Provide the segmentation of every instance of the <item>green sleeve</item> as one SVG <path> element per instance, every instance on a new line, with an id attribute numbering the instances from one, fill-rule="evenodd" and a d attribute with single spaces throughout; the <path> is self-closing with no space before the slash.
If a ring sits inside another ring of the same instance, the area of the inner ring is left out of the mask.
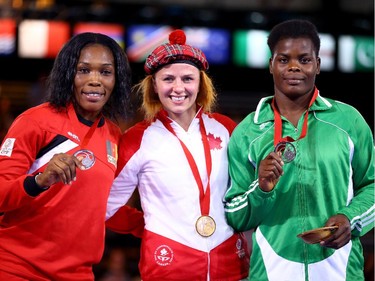
<path id="1" fill-rule="evenodd" d="M 225 212 L 228 223 L 238 231 L 246 231 L 258 226 L 262 219 L 269 214 L 270 207 L 273 203 L 275 199 L 275 191 L 265 192 L 259 188 L 256 164 L 249 161 L 249 148 L 251 139 L 246 122 L 242 122 L 237 126 L 232 135 L 228 145 L 229 171 L 231 183 L 224 198 L 225 202 Z"/>
<path id="2" fill-rule="evenodd" d="M 374 147 L 373 136 L 370 128 L 361 115 L 357 113 L 355 118 L 353 118 L 353 132 L 349 133 L 354 146 L 354 153 L 352 159 L 352 179 L 354 193 L 351 202 L 344 208 L 337 212 L 346 215 L 349 219 L 351 224 L 353 236 L 363 236 L 373 228 L 374 228 L 374 207 L 374 178 L 375 162 L 374 158 L 375 152 Z"/>

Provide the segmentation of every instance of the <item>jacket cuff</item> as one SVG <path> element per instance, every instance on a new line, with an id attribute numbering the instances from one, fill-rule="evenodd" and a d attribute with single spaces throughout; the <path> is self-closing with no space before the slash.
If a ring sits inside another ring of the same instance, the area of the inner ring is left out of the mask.
<path id="1" fill-rule="evenodd" d="M 35 176 L 27 176 L 24 181 L 24 188 L 26 193 L 31 196 L 34 197 L 38 196 L 38 195 L 47 190 L 49 189 L 47 188 L 43 188 L 38 185 L 35 180 Z"/>

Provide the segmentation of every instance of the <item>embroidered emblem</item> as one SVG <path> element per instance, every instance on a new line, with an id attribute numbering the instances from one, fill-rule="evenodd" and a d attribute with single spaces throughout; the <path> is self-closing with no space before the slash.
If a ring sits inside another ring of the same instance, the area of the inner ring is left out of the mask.
<path id="1" fill-rule="evenodd" d="M 243 240 L 242 242 L 241 238 L 238 238 L 238 239 L 236 243 L 237 252 L 236 252 L 238 256 L 240 259 L 245 257 L 246 256 L 246 252 L 244 248 L 243 247 Z"/>
<path id="2" fill-rule="evenodd" d="M 2 156 L 6 156 L 10 157 L 12 153 L 14 145 L 16 139 L 14 138 L 7 138 L 4 142 L 2 146 L 1 145 L 0 154 Z"/>
<path id="3" fill-rule="evenodd" d="M 217 149 L 218 150 L 222 149 L 222 145 L 221 147 L 222 141 L 220 137 L 216 137 L 211 133 L 210 132 L 207 136 L 209 144 L 211 150 Z"/>
<path id="4" fill-rule="evenodd" d="M 240 239 L 238 239 L 236 243 L 236 247 L 238 251 L 239 250 L 242 248 L 242 240 Z"/>
<path id="5" fill-rule="evenodd" d="M 165 245 L 162 245 L 157 248 L 156 249 L 154 253 L 154 258 L 156 263 L 161 266 L 166 266 L 170 265 L 173 260 L 173 252 L 171 248 L 169 246 Z"/>
<path id="6" fill-rule="evenodd" d="M 112 164 L 116 167 L 117 167 L 118 153 L 117 145 L 116 144 L 111 142 L 112 141 L 107 140 L 106 143 L 107 157 L 107 161 Z"/>

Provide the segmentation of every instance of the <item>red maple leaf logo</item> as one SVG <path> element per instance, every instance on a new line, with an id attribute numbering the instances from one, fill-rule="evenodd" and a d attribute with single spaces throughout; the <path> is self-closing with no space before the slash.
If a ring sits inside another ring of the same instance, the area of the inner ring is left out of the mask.
<path id="1" fill-rule="evenodd" d="M 207 136 L 209 144 L 210 150 L 216 149 L 220 150 L 222 147 L 221 145 L 222 141 L 220 137 L 216 137 L 211 133 L 210 132 Z"/>

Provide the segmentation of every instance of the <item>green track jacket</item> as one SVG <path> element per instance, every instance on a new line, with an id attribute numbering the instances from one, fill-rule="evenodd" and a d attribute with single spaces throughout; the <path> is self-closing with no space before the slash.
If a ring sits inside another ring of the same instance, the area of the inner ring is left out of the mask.
<path id="1" fill-rule="evenodd" d="M 297 152 L 296 158 L 292 162 L 284 164 L 284 173 L 272 192 L 263 192 L 258 186 L 258 168 L 260 163 L 274 148 L 274 115 L 271 106 L 272 96 L 261 99 L 255 112 L 248 115 L 235 129 L 230 140 L 228 149 L 230 168 L 231 184 L 225 196 L 225 209 L 228 222 L 237 230 L 242 231 L 253 229 L 253 245 L 250 268 L 250 281 L 272 280 L 279 281 L 338 281 L 342 280 L 353 281 L 363 280 L 363 252 L 359 237 L 365 234 L 374 227 L 374 139 L 370 128 L 358 111 L 349 105 L 319 96 L 309 110 L 307 136 L 294 142 Z M 346 215 L 351 222 L 352 240 L 339 250 L 322 247 L 318 244 L 306 244 L 297 235 L 302 232 L 323 226 L 329 217 L 338 213 Z M 300 135 L 303 122 L 303 114 L 296 128 L 283 117 L 283 137 L 288 135 L 297 140 Z"/>

